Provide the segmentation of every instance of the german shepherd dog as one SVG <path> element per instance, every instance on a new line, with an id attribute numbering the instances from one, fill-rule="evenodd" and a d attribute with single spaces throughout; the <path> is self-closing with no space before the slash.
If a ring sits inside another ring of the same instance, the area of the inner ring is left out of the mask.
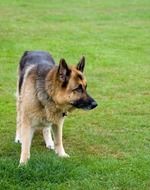
<path id="1" fill-rule="evenodd" d="M 17 89 L 17 123 L 16 136 L 15 141 L 21 143 L 21 149 L 20 164 L 26 164 L 30 156 L 30 148 L 33 135 L 35 130 L 42 127 L 45 143 L 47 148 L 55 150 L 56 154 L 61 157 L 70 157 L 65 151 L 63 146 L 62 137 L 62 132 L 64 120 L 67 113 L 77 108 L 86 110 L 90 110 L 96 107 L 97 105 L 96 101 L 91 97 L 87 94 L 86 89 L 87 85 L 85 77 L 83 76 L 83 72 L 85 64 L 85 59 L 83 56 L 76 66 L 69 67 L 64 59 L 60 59 L 59 65 L 56 65 L 53 58 L 48 52 L 42 51 L 26 51 L 23 55 L 20 61 L 19 68 L 19 73 Z"/>

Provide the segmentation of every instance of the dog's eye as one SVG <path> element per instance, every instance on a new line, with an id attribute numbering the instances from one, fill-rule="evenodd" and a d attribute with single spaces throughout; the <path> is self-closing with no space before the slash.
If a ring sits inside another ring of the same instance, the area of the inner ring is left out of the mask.
<path id="1" fill-rule="evenodd" d="M 81 84 L 76 88 L 72 90 L 78 92 L 82 93 L 83 91 L 82 85 Z"/>

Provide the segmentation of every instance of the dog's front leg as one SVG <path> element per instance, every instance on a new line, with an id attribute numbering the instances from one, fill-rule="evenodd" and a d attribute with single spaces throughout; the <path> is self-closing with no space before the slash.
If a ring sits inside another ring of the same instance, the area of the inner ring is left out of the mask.
<path id="1" fill-rule="evenodd" d="M 43 135 L 45 142 L 47 148 L 50 149 L 54 149 L 54 144 L 51 134 L 51 127 L 44 127 L 43 130 Z"/>
<path id="2" fill-rule="evenodd" d="M 30 148 L 32 139 L 35 129 L 31 127 L 31 125 L 29 121 L 28 120 L 27 118 L 25 121 L 24 119 L 21 125 L 21 136 L 22 142 L 21 147 L 21 151 L 20 164 L 26 164 L 28 160 L 30 157 Z"/>
<path id="3" fill-rule="evenodd" d="M 55 150 L 56 154 L 58 154 L 58 156 L 63 157 L 69 157 L 69 156 L 65 151 L 63 146 L 62 137 L 63 127 L 64 119 L 62 119 L 59 123 L 58 125 L 54 125 L 53 123 L 52 128 L 54 138 Z"/>

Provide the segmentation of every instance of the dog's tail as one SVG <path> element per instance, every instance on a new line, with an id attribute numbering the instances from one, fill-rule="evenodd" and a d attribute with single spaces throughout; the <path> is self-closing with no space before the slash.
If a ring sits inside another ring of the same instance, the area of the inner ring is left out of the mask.
<path id="1" fill-rule="evenodd" d="M 26 63 L 26 58 L 25 58 L 27 55 L 29 51 L 25 51 L 20 60 L 18 70 L 18 82 L 17 86 L 18 86 L 17 90 L 17 94 L 19 95 L 21 90 L 21 87 L 23 82 L 24 74 L 24 70 Z"/>
<path id="2" fill-rule="evenodd" d="M 26 61 L 25 57 L 26 57 L 29 51 L 25 51 L 20 60 L 19 65 L 19 72 L 20 72 L 24 69 Z"/>

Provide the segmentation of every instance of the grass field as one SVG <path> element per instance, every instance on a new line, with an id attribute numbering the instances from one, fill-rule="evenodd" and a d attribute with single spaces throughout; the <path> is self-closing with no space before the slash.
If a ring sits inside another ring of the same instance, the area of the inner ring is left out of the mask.
<path id="1" fill-rule="evenodd" d="M 24 189 L 35 190 L 70 190 L 150 190 L 150 0 L 145 0 L 141 1 L 137 0 L 132 1 L 128 0 L 86 0 L 88 1 L 80 0 L 32 0 L 28 1 L 18 0 L 1 0 L 0 3 L 0 190 L 20 190 Z M 96 109 L 89 112 L 80 111 L 76 111 L 69 116 L 65 121 L 64 134 L 64 145 L 71 158 L 67 159 L 60 159 L 52 152 L 47 150 L 44 146 L 42 135 L 38 132 L 34 137 L 31 152 L 31 159 L 26 167 L 18 167 L 20 152 L 20 145 L 14 143 L 15 134 L 16 116 L 15 106 L 16 72 L 19 59 L 22 54 L 26 50 L 49 50 L 57 62 L 63 57 L 71 64 L 76 64 L 82 55 L 85 55 L 87 61 L 86 70 L 86 74 L 88 82 L 88 90 L 97 101 L 99 105 Z"/>

